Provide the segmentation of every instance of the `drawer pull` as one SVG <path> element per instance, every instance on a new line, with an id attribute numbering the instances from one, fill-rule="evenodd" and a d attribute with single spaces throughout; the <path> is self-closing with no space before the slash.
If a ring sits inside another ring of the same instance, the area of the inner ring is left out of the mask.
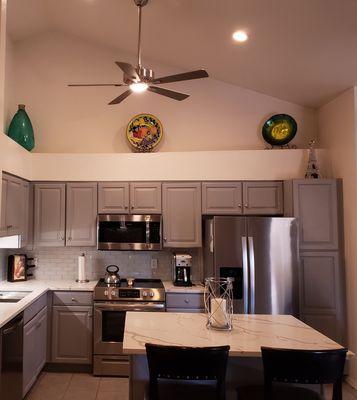
<path id="1" fill-rule="evenodd" d="M 185 300 L 184 300 L 187 305 L 190 301 L 190 300 L 186 298 Z"/>
<path id="2" fill-rule="evenodd" d="M 72 297 L 71 300 L 73 302 L 77 302 L 77 299 L 76 299 Z"/>

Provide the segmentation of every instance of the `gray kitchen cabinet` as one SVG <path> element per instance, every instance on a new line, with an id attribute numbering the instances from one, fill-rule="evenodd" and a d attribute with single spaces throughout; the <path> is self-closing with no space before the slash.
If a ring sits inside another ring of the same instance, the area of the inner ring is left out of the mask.
<path id="1" fill-rule="evenodd" d="M 186 182 L 184 183 L 165 183 L 162 185 L 163 197 L 163 219 L 164 247 L 171 247 L 176 248 L 184 247 L 188 248 L 193 247 L 201 247 L 202 241 L 201 184 L 200 182 Z"/>
<path id="2" fill-rule="evenodd" d="M 299 218 L 299 228 L 300 250 L 337 250 L 339 247 L 339 226 L 338 216 L 339 210 L 338 199 L 337 180 L 331 179 L 296 180 L 285 182 L 285 198 L 286 208 L 288 216 L 293 216 Z"/>
<path id="3" fill-rule="evenodd" d="M 93 306 L 52 306 L 52 349 L 51 362 L 56 363 L 83 364 L 92 364 L 92 348 L 93 344 L 92 331 L 92 324 Z"/>
<path id="4" fill-rule="evenodd" d="M 301 317 L 305 322 L 329 337 L 333 338 L 337 341 L 343 343 L 345 339 L 344 334 L 345 319 L 344 290 L 344 278 L 340 264 L 340 256 L 338 252 L 333 252 L 322 251 L 318 252 L 305 252 L 301 253 L 301 276 L 300 299 Z"/>
<path id="5" fill-rule="evenodd" d="M 283 215 L 283 183 L 278 181 L 252 181 L 250 182 L 243 182 L 243 214 L 248 215 Z"/>
<path id="6" fill-rule="evenodd" d="M 65 199 L 66 187 L 65 183 L 48 183 L 44 184 L 40 183 L 36 183 L 34 187 L 34 243 L 38 246 L 65 246 L 65 213 L 66 203 Z"/>
<path id="7" fill-rule="evenodd" d="M 234 181 L 232 182 L 202 182 L 202 214 L 211 215 L 237 215 L 242 214 L 242 183 Z"/>
<path id="8" fill-rule="evenodd" d="M 98 213 L 103 214 L 127 214 L 129 211 L 129 183 L 125 182 L 102 182 L 98 184 Z"/>
<path id="9" fill-rule="evenodd" d="M 47 306 L 46 306 L 24 326 L 23 347 L 23 395 L 24 397 L 36 380 L 36 379 L 44 366 L 46 362 L 47 352 Z"/>
<path id="10" fill-rule="evenodd" d="M 135 182 L 130 184 L 130 212 L 134 214 L 161 214 L 162 209 L 161 204 L 161 183 L 157 182 Z"/>
<path id="11" fill-rule="evenodd" d="M 66 246 L 96 246 L 96 229 L 97 207 L 97 183 L 85 182 L 78 183 L 67 183 L 66 206 Z"/>
<path id="12" fill-rule="evenodd" d="M 22 237 L 22 244 L 26 245 L 28 236 L 29 220 L 29 183 L 23 179 L 3 173 L 2 178 L 2 198 L 0 231 L 1 235 L 13 235 L 20 234 Z"/>

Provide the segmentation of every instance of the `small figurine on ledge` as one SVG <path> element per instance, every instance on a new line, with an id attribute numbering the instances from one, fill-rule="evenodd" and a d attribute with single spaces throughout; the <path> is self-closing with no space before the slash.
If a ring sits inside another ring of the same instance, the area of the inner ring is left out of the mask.
<path id="1" fill-rule="evenodd" d="M 309 156 L 307 170 L 305 174 L 305 179 L 321 179 L 322 177 L 319 170 L 318 165 L 316 154 L 314 146 L 316 142 L 313 138 L 309 143 Z"/>

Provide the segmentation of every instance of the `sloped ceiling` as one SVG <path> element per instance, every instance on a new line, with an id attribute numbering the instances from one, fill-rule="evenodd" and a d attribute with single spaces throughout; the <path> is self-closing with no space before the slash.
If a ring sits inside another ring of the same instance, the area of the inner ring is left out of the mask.
<path id="1" fill-rule="evenodd" d="M 143 41 L 144 65 L 146 57 L 184 70 L 205 67 L 212 77 L 305 106 L 318 107 L 348 88 L 357 84 L 357 0 L 150 0 L 149 5 L 144 8 Z M 15 42 L 33 35 L 53 31 L 59 31 L 77 36 L 89 41 L 133 54 L 131 62 L 135 62 L 137 31 L 137 12 L 132 0 L 9 0 L 8 5 L 8 33 Z M 238 29 L 246 29 L 250 37 L 250 41 L 240 45 L 232 42 L 231 33 Z"/>

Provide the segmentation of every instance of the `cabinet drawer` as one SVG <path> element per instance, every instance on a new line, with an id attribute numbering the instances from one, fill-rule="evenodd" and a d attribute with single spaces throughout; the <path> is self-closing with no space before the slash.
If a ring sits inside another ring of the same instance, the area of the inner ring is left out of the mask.
<path id="1" fill-rule="evenodd" d="M 28 307 L 24 310 L 24 325 L 25 325 L 44 308 L 47 304 L 47 293 L 45 293 Z"/>
<path id="2" fill-rule="evenodd" d="M 54 292 L 53 293 L 53 305 L 55 306 L 68 305 L 92 305 L 93 301 L 93 293 L 91 292 L 80 292 L 72 291 L 68 292 L 64 291 L 56 291 Z"/>
<path id="3" fill-rule="evenodd" d="M 196 294 L 170 293 L 166 293 L 166 306 L 169 310 L 169 308 L 183 309 L 181 308 L 188 309 L 204 309 L 204 299 L 203 294 L 195 293 Z"/>

